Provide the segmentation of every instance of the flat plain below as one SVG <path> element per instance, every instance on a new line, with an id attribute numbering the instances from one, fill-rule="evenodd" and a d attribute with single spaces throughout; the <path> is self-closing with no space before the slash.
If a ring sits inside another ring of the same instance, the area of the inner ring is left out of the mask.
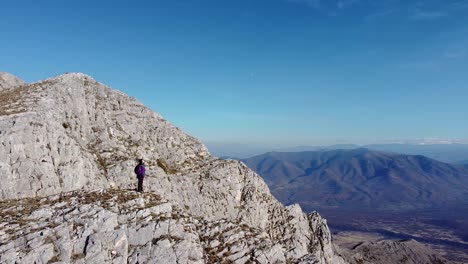
<path id="1" fill-rule="evenodd" d="M 317 210 L 326 218 L 332 232 L 332 239 L 338 245 L 345 248 L 351 248 L 362 242 L 377 241 L 384 239 L 413 239 L 426 245 L 446 258 L 456 263 L 468 263 L 468 213 L 458 210 L 449 210 L 445 211 L 437 210 L 432 210 L 402 213 L 388 212 L 362 212 L 330 210 Z"/>

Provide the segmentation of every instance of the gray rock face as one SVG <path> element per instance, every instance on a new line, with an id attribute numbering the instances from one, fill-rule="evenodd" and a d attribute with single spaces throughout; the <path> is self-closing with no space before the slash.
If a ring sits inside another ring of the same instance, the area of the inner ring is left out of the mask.
<path id="1" fill-rule="evenodd" d="M 208 155 L 206 148 L 197 140 L 183 133 L 162 118 L 133 99 L 96 82 L 88 76 L 81 74 L 67 74 L 37 83 L 15 87 L 1 91 L 0 96 L 10 99 L 0 101 L 0 108 L 4 109 L 0 116 L 0 141 L 2 145 L 0 171 L 3 179 L 8 179 L 8 185 L 2 185 L 0 198 L 9 198 L 30 197 L 38 195 L 45 195 L 84 188 L 92 189 L 98 187 L 121 186 L 129 186 L 132 182 L 134 159 L 143 156 L 149 163 L 150 167 L 157 167 L 157 159 L 176 167 L 181 167 L 184 162 L 188 165 L 205 159 Z M 158 169 L 154 173 L 161 173 Z"/>
<path id="2" fill-rule="evenodd" d="M 0 202 L 0 211 L 3 217 L 0 229 L 0 263 L 172 263 L 283 263 L 297 259 L 287 253 L 290 248 L 285 248 L 289 240 L 296 245 L 301 244 L 297 239 L 285 233 L 282 240 L 274 239 L 265 229 L 249 226 L 244 223 L 224 219 L 211 221 L 201 217 L 195 217 L 154 193 L 138 194 L 132 191 L 110 189 L 105 191 L 78 191 L 41 198 L 30 198 Z M 303 263 L 340 263 L 340 259 L 334 257 L 332 252 L 327 252 L 320 236 L 328 231 L 325 224 L 312 214 L 311 221 L 307 227 L 316 232 L 316 236 L 311 238 L 309 254 L 305 255 Z M 291 213 L 300 209 L 292 206 Z M 289 226 L 284 226 L 285 232 L 289 232 Z"/>
<path id="3" fill-rule="evenodd" d="M 4 89 L 25 84 L 25 82 L 17 77 L 11 74 L 4 72 L 0 72 L 0 91 Z"/>
<path id="4" fill-rule="evenodd" d="M 0 211 L 10 217 L 3 219 L 0 225 L 0 263 L 13 263 L 17 260 L 26 263 L 70 262 L 77 263 L 189 263 L 210 263 L 228 261 L 243 263 L 254 261 L 261 263 L 281 263 L 301 260 L 306 263 L 343 263 L 342 259 L 334 254 L 326 222 L 316 213 L 306 216 L 298 206 L 283 207 L 271 194 L 262 179 L 240 162 L 221 160 L 211 156 L 205 146 L 135 100 L 120 92 L 113 90 L 83 74 L 72 73 L 30 84 L 10 86 L 0 91 L 0 199 L 4 200 Z M 148 165 L 144 186 L 148 194 L 137 197 L 131 190 L 135 185 L 134 168 L 135 158 L 143 157 Z"/>

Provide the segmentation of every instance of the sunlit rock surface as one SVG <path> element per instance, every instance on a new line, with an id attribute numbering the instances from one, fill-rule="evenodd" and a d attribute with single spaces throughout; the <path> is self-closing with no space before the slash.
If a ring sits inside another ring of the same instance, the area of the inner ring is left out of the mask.
<path id="1" fill-rule="evenodd" d="M 17 77 L 11 74 L 4 72 L 0 72 L 0 91 L 4 89 L 8 88 L 25 84 L 25 82 Z"/>
<path id="2" fill-rule="evenodd" d="M 225 262 L 244 263 L 286 263 L 290 262 L 317 263 L 344 263 L 343 259 L 334 253 L 326 222 L 316 213 L 305 215 L 297 204 L 286 208 L 273 198 L 263 180 L 239 161 L 227 161 L 212 157 L 201 142 L 186 134 L 134 99 L 118 91 L 109 88 L 84 74 L 71 73 L 30 84 L 19 83 L 6 85 L 0 90 L 0 194 L 2 219 L 0 225 L 0 263 L 221 263 Z M 147 174 L 144 185 L 147 194 L 140 195 L 134 192 L 135 179 L 133 173 L 136 158 L 144 158 L 147 164 Z"/>

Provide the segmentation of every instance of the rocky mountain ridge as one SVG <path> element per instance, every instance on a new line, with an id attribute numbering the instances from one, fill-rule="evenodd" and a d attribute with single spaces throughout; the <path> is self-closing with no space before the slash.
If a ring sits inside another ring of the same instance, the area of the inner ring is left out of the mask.
<path id="1" fill-rule="evenodd" d="M 89 192 L 77 191 L 41 198 L 30 198 L 0 203 L 0 210 L 8 224 L 2 223 L 0 237 L 0 263 L 187 263 L 215 263 L 228 262 L 245 263 L 249 262 L 264 263 L 285 263 L 286 259 L 281 245 L 274 241 L 265 230 L 225 219 L 211 221 L 201 217 L 195 217 L 185 212 L 185 210 L 152 193 L 142 195 L 125 190 L 110 189 Z M 285 239 L 291 238 L 287 234 L 283 234 Z M 289 208 L 294 212 L 299 208 Z M 316 231 L 327 232 L 326 229 Z"/>
<path id="2" fill-rule="evenodd" d="M 267 186 L 259 176 L 240 162 L 222 160 L 212 156 L 201 142 L 186 134 L 134 99 L 108 87 L 81 73 L 70 73 L 30 84 L 9 77 L 0 91 L 0 211 L 2 218 L 0 225 L 0 263 L 318 263 L 347 263 L 340 255 L 335 253 L 326 221 L 317 213 L 306 215 L 297 204 L 284 207 L 271 195 Z M 147 175 L 145 179 L 145 194 L 138 194 L 133 191 L 135 180 L 133 173 L 136 158 L 144 158 L 147 163 Z"/>
<path id="3" fill-rule="evenodd" d="M 171 205 L 182 209 L 186 215 L 213 223 L 222 221 L 261 230 L 264 235 L 259 241 L 271 241 L 272 252 L 267 259 L 273 254 L 282 262 L 289 260 L 298 260 L 306 256 L 317 263 L 335 263 L 343 261 L 333 251 L 326 222 L 317 214 L 305 215 L 298 206 L 285 208 L 272 196 L 263 180 L 241 163 L 236 161 L 225 161 L 212 157 L 201 142 L 186 134 L 140 103 L 120 92 L 113 90 L 82 73 L 71 73 L 30 84 L 10 86 L 0 92 L 0 173 L 2 181 L 0 188 L 0 198 L 5 201 L 19 201 L 79 191 L 79 196 L 86 196 L 90 191 L 112 189 L 131 190 L 136 182 L 132 173 L 136 158 L 143 157 L 147 162 L 146 190 L 168 201 Z M 19 224 L 20 230 L 11 229 L 15 222 L 7 222 L 2 225 L 3 238 L 1 263 L 13 263 L 18 256 L 26 257 L 35 248 L 28 248 L 28 234 L 21 233 L 24 228 Z M 86 239 L 95 234 L 102 244 L 113 236 L 130 236 L 128 228 L 122 223 L 122 232 L 96 229 L 85 233 Z M 57 255 L 60 250 L 54 250 L 53 260 L 79 262 L 83 258 L 73 259 L 70 252 Z M 104 259 L 108 262 L 121 263 L 116 256 L 109 258 L 99 255 L 96 259 Z M 83 243 L 78 243 L 86 260 L 89 251 Z M 170 259 L 159 259 L 157 263 L 172 263 Z M 50 228 L 32 226 L 33 230 L 39 228 L 42 233 Z M 252 256 L 255 261 L 269 263 L 259 257 Z M 207 262 L 208 255 L 204 254 L 200 261 Z M 81 204 L 72 207 L 80 212 Z M 21 210 L 5 208 L 6 212 Z M 30 216 L 38 221 L 46 220 Z M 81 219 L 83 215 L 77 214 L 76 218 Z M 92 225 L 101 225 L 94 220 Z M 156 239 L 154 230 L 151 236 Z M 237 263 L 247 262 L 238 259 Z M 67 241 L 74 244 L 74 240 Z"/>
<path id="4" fill-rule="evenodd" d="M 0 91 L 7 88 L 25 84 L 25 82 L 17 77 L 11 74 L 4 72 L 0 72 Z"/>

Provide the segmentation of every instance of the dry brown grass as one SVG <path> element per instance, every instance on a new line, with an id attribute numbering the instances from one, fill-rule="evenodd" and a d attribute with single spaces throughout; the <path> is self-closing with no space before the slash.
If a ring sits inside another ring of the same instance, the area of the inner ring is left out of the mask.
<path id="1" fill-rule="evenodd" d="M 75 261 L 81 259 L 82 259 L 86 256 L 82 253 L 77 253 L 79 254 L 74 254 L 71 256 L 71 260 Z"/>
<path id="2" fill-rule="evenodd" d="M 177 173 L 177 170 L 168 165 L 163 159 L 157 159 L 157 165 L 164 170 L 164 172 L 168 175 Z"/>
<path id="3" fill-rule="evenodd" d="M 54 255 L 47 263 L 49 264 L 59 262 L 60 260 L 61 259 L 57 256 L 59 255 Z"/>
<path id="4" fill-rule="evenodd" d="M 176 243 L 180 241 L 181 239 L 181 238 L 170 235 L 163 235 L 157 238 L 153 238 L 152 243 L 154 245 L 155 245 L 160 241 L 164 240 L 168 240 L 172 242 L 176 242 Z"/>
<path id="5" fill-rule="evenodd" d="M 23 101 L 23 96 L 29 92 L 29 88 L 26 84 L 25 86 L 19 86 L 11 89 L 7 89 L 0 92 L 0 116 L 16 114 L 21 113 L 27 111 Z"/>
<path id="6" fill-rule="evenodd" d="M 38 101 L 38 96 L 34 96 L 42 90 L 44 86 L 54 84 L 54 81 L 48 80 L 47 81 L 37 82 L 39 83 L 27 84 L 18 86 L 0 91 L 0 116 L 6 115 L 10 115 L 22 113 L 28 111 L 28 104 L 35 103 Z"/>
<path id="7" fill-rule="evenodd" d="M 89 86 L 93 84 L 97 84 L 97 82 L 87 77 L 86 77 L 83 82 L 84 86 Z"/>

